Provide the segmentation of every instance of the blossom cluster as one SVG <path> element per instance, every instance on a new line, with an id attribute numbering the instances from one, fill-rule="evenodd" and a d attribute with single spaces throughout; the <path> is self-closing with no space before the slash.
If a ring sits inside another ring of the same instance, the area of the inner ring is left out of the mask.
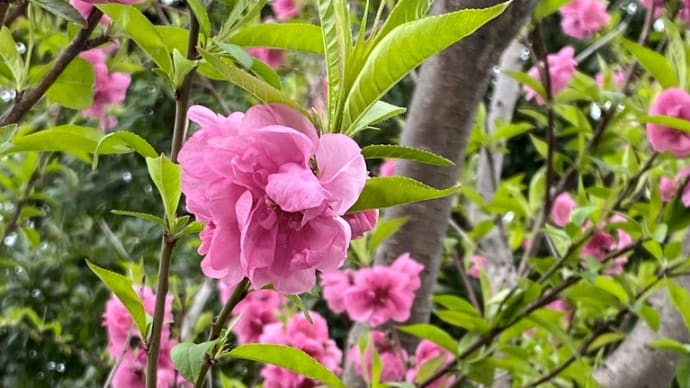
<path id="1" fill-rule="evenodd" d="M 118 365 L 112 380 L 112 387 L 117 388 L 131 388 L 144 387 L 147 358 L 147 353 L 144 347 L 144 343 L 127 309 L 117 297 L 114 295 L 107 301 L 103 315 L 103 324 L 106 328 L 108 339 L 108 354 Z M 173 320 L 172 311 L 172 296 L 168 295 L 165 300 L 164 321 L 161 338 L 161 345 L 158 364 L 157 387 L 185 386 L 186 382 L 176 370 L 170 357 L 170 351 L 177 342 L 171 337 L 170 324 Z M 150 287 L 136 286 L 136 290 L 141 298 L 145 312 L 150 315 L 154 315 L 155 303 L 155 295 Z"/>
<path id="2" fill-rule="evenodd" d="M 366 166 L 359 147 L 351 138 L 341 134 L 326 134 L 320 136 L 310 121 L 299 112 L 282 104 L 255 105 L 245 113 L 237 112 L 225 117 L 200 106 L 190 107 L 188 117 L 202 127 L 182 147 L 178 158 L 182 169 L 182 189 L 186 196 L 187 207 L 205 227 L 201 234 L 199 253 L 205 256 L 201 264 L 204 274 L 233 286 L 246 276 L 257 290 L 270 283 L 280 293 L 300 293 L 311 289 L 316 284 L 316 271 L 328 272 L 338 269 L 345 260 L 350 240 L 374 225 L 377 213 L 345 214 L 359 197 L 367 178 Z"/>
<path id="3" fill-rule="evenodd" d="M 406 253 L 398 257 L 390 266 L 378 265 L 357 270 L 348 269 L 323 274 L 321 280 L 323 295 L 330 309 L 336 313 L 346 312 L 349 317 L 354 321 L 367 323 L 373 327 L 379 326 L 391 320 L 402 323 L 408 319 L 416 291 L 421 285 L 419 274 L 424 268 Z"/>

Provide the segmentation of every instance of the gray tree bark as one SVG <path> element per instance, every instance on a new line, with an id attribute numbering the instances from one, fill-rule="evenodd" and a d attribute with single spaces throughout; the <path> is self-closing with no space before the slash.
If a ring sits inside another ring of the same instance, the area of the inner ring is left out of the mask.
<path id="1" fill-rule="evenodd" d="M 477 106 L 486 92 L 493 65 L 497 63 L 501 54 L 528 18 L 536 4 L 537 0 L 514 0 L 504 13 L 465 39 L 430 59 L 423 65 L 408 116 L 407 124 L 401 135 L 401 144 L 426 149 L 445 156 L 456 163 L 453 167 L 437 167 L 408 162 L 398 163 L 396 174 L 412 177 L 434 187 L 448 187 L 457 183 L 458 174 L 463 164 L 467 144 Z M 409 221 L 380 247 L 377 253 L 376 263 L 388 264 L 404 252 L 408 252 L 425 267 L 421 275 L 422 284 L 417 293 L 408 323 L 428 322 L 431 310 L 430 298 L 438 275 L 443 242 L 452 208 L 452 197 L 397 207 L 386 212 L 386 218 L 409 216 Z M 479 8 L 499 4 L 501 0 L 437 0 L 432 7 L 432 13 L 445 13 L 464 8 Z M 345 380 L 346 385 L 353 388 L 363 386 L 362 381 L 356 377 L 349 365 L 346 365 Z M 414 337 L 402 335 L 403 346 L 413 353 L 417 341 Z M 350 343 L 354 341 L 362 327 L 357 325 L 351 332 Z"/>

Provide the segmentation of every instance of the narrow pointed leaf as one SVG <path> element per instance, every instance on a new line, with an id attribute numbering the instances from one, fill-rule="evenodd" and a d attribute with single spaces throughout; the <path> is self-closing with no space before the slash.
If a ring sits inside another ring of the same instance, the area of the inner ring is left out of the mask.
<path id="1" fill-rule="evenodd" d="M 347 134 L 351 136 L 360 130 L 388 119 L 404 113 L 406 108 L 401 107 L 387 103 L 383 101 L 377 101 L 361 118 L 357 123 L 353 124 L 350 130 Z"/>
<path id="2" fill-rule="evenodd" d="M 381 39 L 396 27 L 405 23 L 417 20 L 426 15 L 432 3 L 430 0 L 400 0 L 395 5 L 389 16 L 387 18 L 376 37 L 377 41 Z"/>
<path id="3" fill-rule="evenodd" d="M 86 26 L 86 21 L 79 13 L 76 9 L 71 6 L 69 2 L 60 0 L 30 0 L 37 4 L 42 8 L 49 12 L 61 17 L 65 19 L 78 24 L 82 26 Z"/>
<path id="4" fill-rule="evenodd" d="M 453 354 L 456 354 L 458 350 L 458 344 L 449 333 L 436 326 L 428 324 L 412 324 L 414 325 L 398 326 L 399 330 L 416 336 L 422 339 L 426 339 L 431 341 L 447 350 Z"/>
<path id="5" fill-rule="evenodd" d="M 660 125 L 672 128 L 686 133 L 690 133 L 690 121 L 684 119 L 671 116 L 659 115 L 650 116 L 646 115 L 641 115 L 636 118 L 638 122 L 645 123 L 651 123 Z"/>
<path id="6" fill-rule="evenodd" d="M 91 107 L 93 105 L 95 73 L 93 65 L 81 58 L 74 58 L 68 65 L 46 92 L 46 96 L 50 102 L 56 103 L 71 109 L 83 109 Z"/>
<path id="7" fill-rule="evenodd" d="M 447 158 L 425 150 L 410 147 L 394 145 L 371 145 L 363 148 L 362 150 L 362 154 L 366 159 L 375 158 L 392 158 L 412 160 L 423 163 L 440 166 L 451 166 L 455 164 Z"/>
<path id="8" fill-rule="evenodd" d="M 338 388 L 346 388 L 342 381 L 334 374 L 306 353 L 301 350 L 283 345 L 263 344 L 244 344 L 233 349 L 226 354 L 232 357 L 262 362 L 278 366 L 292 371 L 299 374 L 322 382 L 329 387 Z"/>
<path id="9" fill-rule="evenodd" d="M 342 127 L 349 131 L 351 126 L 359 121 L 362 116 L 389 90 L 406 75 L 425 60 L 466 36 L 472 33 L 487 22 L 499 15 L 506 8 L 507 2 L 489 8 L 481 9 L 466 9 L 442 15 L 428 17 L 398 26 L 382 39 L 372 51 L 355 81 L 345 101 L 345 111 L 342 122 Z"/>
<path id="10" fill-rule="evenodd" d="M 230 37 L 229 41 L 237 45 L 248 47 L 261 47 L 302 51 L 323 54 L 324 49 L 323 38 L 320 27 L 315 25 L 303 23 L 263 23 L 241 28 Z"/>
<path id="11" fill-rule="evenodd" d="M 95 128 L 73 125 L 62 125 L 26 135 L 13 137 L 7 147 L 0 151 L 0 155 L 21 151 L 55 151 L 68 153 L 82 156 L 94 153 L 98 143 L 105 135 L 99 130 Z M 130 152 L 129 148 L 119 145 L 113 144 L 103 146 L 99 152 L 102 154 L 113 154 Z"/>
<path id="12" fill-rule="evenodd" d="M 187 3 L 191 9 L 195 16 L 199 25 L 199 31 L 206 37 L 211 37 L 211 23 L 205 6 L 201 0 L 187 0 Z"/>
<path id="13" fill-rule="evenodd" d="M 164 226 L 164 221 L 158 216 L 148 213 L 138 212 L 132 211 L 120 210 L 114 209 L 116 210 L 111 210 L 111 213 L 117 215 L 133 217 L 138 218 L 159 224 L 159 225 Z"/>
<path id="14" fill-rule="evenodd" d="M 146 162 L 149 174 L 159 192 L 163 202 L 166 216 L 168 221 L 174 220 L 181 196 L 181 187 L 180 183 L 181 167 L 171 161 L 166 156 L 162 155 L 156 158 L 147 157 Z"/>
<path id="15" fill-rule="evenodd" d="M 352 212 L 390 207 L 407 203 L 415 202 L 445 197 L 454 193 L 459 189 L 459 185 L 444 189 L 436 189 L 413 179 L 408 177 L 394 176 L 396 177 L 376 177 L 368 179 L 362 192 L 357 202 L 350 208 L 348 212 Z"/>
<path id="16" fill-rule="evenodd" d="M 114 146 L 130 148 L 130 151 L 135 151 L 144 157 L 150 157 L 154 158 L 158 155 L 155 149 L 142 137 L 132 132 L 126 131 L 117 131 L 106 135 L 98 142 L 94 151 L 93 168 L 96 169 L 98 162 L 98 157 L 100 149 Z"/>
<path id="17" fill-rule="evenodd" d="M 623 40 L 622 44 L 627 50 L 631 52 L 643 67 L 653 75 L 656 80 L 660 83 L 663 88 L 673 87 L 678 85 L 678 81 L 675 70 L 669 60 L 667 59 L 661 54 L 643 46 L 631 41 Z"/>

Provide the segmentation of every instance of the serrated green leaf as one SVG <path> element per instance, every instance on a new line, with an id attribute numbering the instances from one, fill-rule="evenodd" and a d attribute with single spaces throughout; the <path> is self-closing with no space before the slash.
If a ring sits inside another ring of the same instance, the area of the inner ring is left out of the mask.
<path id="1" fill-rule="evenodd" d="M 105 135 L 97 144 L 94 153 L 92 168 L 94 169 L 97 167 L 98 163 L 99 152 L 101 148 L 109 145 L 114 146 L 121 146 L 126 147 L 144 157 L 150 157 L 155 158 L 158 154 L 154 148 L 142 137 L 132 132 L 126 131 L 117 131 Z"/>
<path id="2" fill-rule="evenodd" d="M 181 186 L 180 182 L 181 168 L 179 165 L 174 163 L 164 155 L 155 158 L 147 157 L 146 162 L 149 174 L 159 192 L 162 199 L 165 211 L 166 217 L 168 221 L 176 219 L 176 213 L 181 196 Z"/>
<path id="3" fill-rule="evenodd" d="M 690 133 L 690 121 L 680 118 L 671 116 L 657 115 L 651 116 L 645 115 L 641 115 L 636 117 L 637 121 L 641 123 L 651 123 L 660 125 L 672 128 L 686 133 Z"/>
<path id="4" fill-rule="evenodd" d="M 24 67 L 22 59 L 17 49 L 15 40 L 14 40 L 10 31 L 6 26 L 0 26 L 0 57 L 2 64 L 6 67 L 9 72 L 8 76 L 14 81 L 14 88 L 19 89 L 22 83 L 23 77 Z"/>
<path id="5" fill-rule="evenodd" d="M 301 350 L 287 346 L 268 344 L 244 344 L 233 349 L 226 354 L 232 357 L 256 361 L 275 365 L 287 369 L 304 376 L 323 382 L 329 387 L 342 388 L 346 388 L 342 381 L 334 374 L 306 353 Z"/>
<path id="6" fill-rule="evenodd" d="M 669 281 L 667 290 L 673 305 L 675 307 L 682 317 L 686 327 L 690 329 L 690 293 L 680 286 Z"/>
<path id="7" fill-rule="evenodd" d="M 626 304 L 630 301 L 628 294 L 622 286 L 612 278 L 608 276 L 598 276 L 594 282 L 594 286 L 600 289 L 609 293 L 617 298 L 621 303 Z"/>
<path id="8" fill-rule="evenodd" d="M 401 0 L 396 2 L 394 7 L 389 14 L 380 30 L 377 34 L 375 40 L 379 41 L 398 26 L 412 21 L 416 21 L 426 15 L 432 3 L 432 0 Z"/>
<path id="9" fill-rule="evenodd" d="M 361 152 L 365 159 L 378 158 L 392 158 L 412 160 L 423 163 L 440 166 L 451 166 L 455 163 L 444 157 L 428 151 L 421 149 L 403 146 L 393 145 L 370 145 L 363 148 Z"/>
<path id="10" fill-rule="evenodd" d="M 170 356 L 177 370 L 189 381 L 197 381 L 199 376 L 202 364 L 209 350 L 215 343 L 215 341 L 209 341 L 197 344 L 186 342 L 178 343 L 171 349 Z"/>
<path id="11" fill-rule="evenodd" d="M 458 191 L 459 185 L 444 189 L 436 189 L 411 178 L 398 176 L 391 177 L 375 177 L 367 179 L 365 186 L 358 200 L 347 212 L 353 212 L 390 207 L 407 203 L 415 202 L 434 199 L 445 197 Z"/>
<path id="12" fill-rule="evenodd" d="M 436 316 L 443 321 L 451 325 L 463 328 L 471 331 L 475 331 L 483 333 L 490 330 L 490 326 L 488 322 L 482 318 L 462 311 L 440 310 L 435 312 Z"/>
<path id="13" fill-rule="evenodd" d="M 277 73 L 273 68 L 262 61 L 252 57 L 252 62 L 251 69 L 252 73 L 259 77 L 275 89 L 280 91 L 282 89 L 281 80 Z"/>
<path id="14" fill-rule="evenodd" d="M 661 338 L 653 340 L 649 344 L 650 346 L 657 349 L 679 353 L 687 356 L 690 355 L 690 345 L 682 343 L 670 338 Z"/>
<path id="15" fill-rule="evenodd" d="M 98 266 L 86 259 L 87 266 L 101 279 L 108 289 L 112 291 L 125 307 L 131 316 L 140 333 L 142 339 L 147 338 L 147 323 L 145 311 L 141 300 L 134 290 L 131 281 L 125 277 L 121 275 Z"/>
<path id="16" fill-rule="evenodd" d="M 232 57 L 236 62 L 246 69 L 250 69 L 253 68 L 254 59 L 246 50 L 239 46 L 235 44 L 228 43 L 222 42 L 216 42 L 216 45 L 222 49 L 226 53 Z"/>
<path id="17" fill-rule="evenodd" d="M 197 65 L 197 61 L 191 60 L 187 58 L 177 49 L 173 49 L 172 56 L 173 69 L 173 73 L 168 77 L 172 80 L 173 87 L 177 88 L 182 84 L 185 78 Z"/>
<path id="18" fill-rule="evenodd" d="M 484 9 L 465 9 L 437 16 L 428 17 L 400 25 L 389 33 L 375 46 L 354 82 L 345 100 L 342 126 L 348 134 L 352 128 L 383 95 L 412 70 L 428 58 L 470 34 L 490 20 L 499 15 L 508 4 L 504 3 Z"/>
<path id="19" fill-rule="evenodd" d="M 538 23 L 544 18 L 558 11 L 562 6 L 571 0 L 543 0 L 539 1 L 533 13 L 533 22 Z"/>
<path id="20" fill-rule="evenodd" d="M 238 45 L 246 47 L 261 47 L 302 51 L 310 52 L 318 54 L 323 54 L 324 46 L 320 27 L 315 25 L 302 23 L 264 23 L 244 27 L 238 30 L 230 37 L 229 42 Z"/>
<path id="21" fill-rule="evenodd" d="M 422 339 L 426 339 L 431 341 L 447 350 L 453 354 L 457 354 L 458 348 L 458 343 L 454 340 L 452 336 L 442 329 L 436 326 L 428 324 L 414 324 L 412 325 L 398 326 L 398 330 L 414 335 Z"/>
<path id="22" fill-rule="evenodd" d="M 631 53 L 646 70 L 650 72 L 663 88 L 673 87 L 678 85 L 678 80 L 673 67 L 669 60 L 665 58 L 662 54 L 656 52 L 648 48 L 628 40 L 623 40 L 622 43 L 623 47 L 630 51 Z"/>

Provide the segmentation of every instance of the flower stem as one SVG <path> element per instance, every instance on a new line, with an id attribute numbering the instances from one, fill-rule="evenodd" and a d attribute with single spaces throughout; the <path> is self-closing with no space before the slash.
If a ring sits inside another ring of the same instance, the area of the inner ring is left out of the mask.
<path id="1" fill-rule="evenodd" d="M 249 287 L 249 280 L 244 277 L 236 287 L 228 301 L 224 306 L 213 325 L 209 336 L 209 340 L 214 340 L 219 337 L 223 329 L 227 324 L 234 308 L 244 297 Z M 201 367 L 199 375 L 194 387 L 199 388 L 203 387 L 206 375 L 213 361 L 207 354 Z"/>

